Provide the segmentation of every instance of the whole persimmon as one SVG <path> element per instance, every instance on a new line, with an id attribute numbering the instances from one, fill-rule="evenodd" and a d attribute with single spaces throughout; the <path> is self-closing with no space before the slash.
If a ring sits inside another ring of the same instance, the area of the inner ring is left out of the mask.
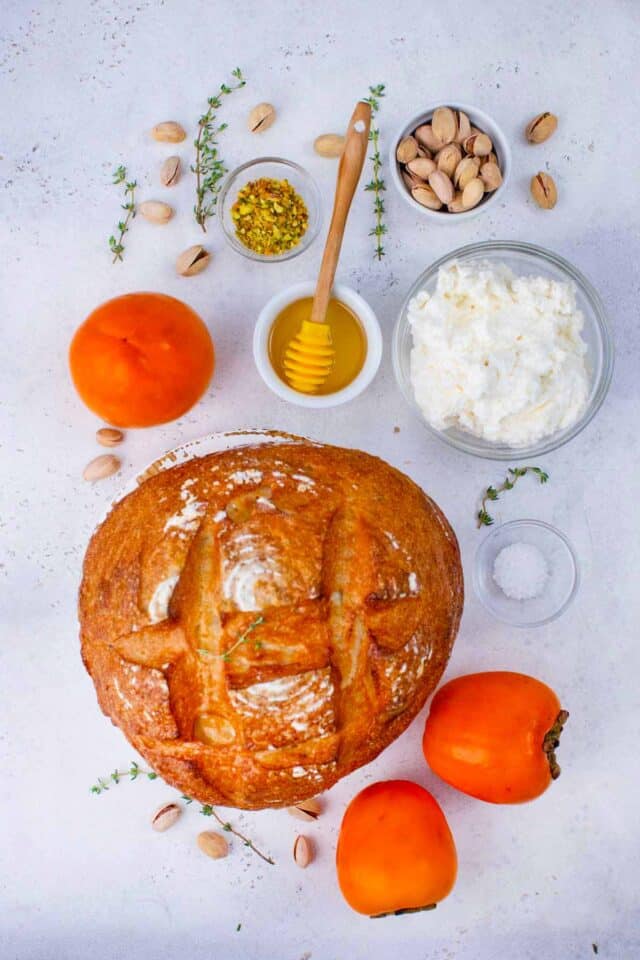
<path id="1" fill-rule="evenodd" d="M 502 804 L 529 801 L 543 793 L 560 772 L 555 753 L 563 726 L 569 715 L 561 706 L 558 697 L 547 685 L 530 676 L 508 671 L 493 671 L 462 676 L 443 685 L 433 699 L 425 726 L 423 741 L 424 755 L 433 772 L 458 790 L 485 801 Z"/>
<path id="2" fill-rule="evenodd" d="M 206 390 L 214 370 L 214 348 L 209 332 L 200 317 L 188 306 L 179 300 L 163 294 L 139 292 L 117 297 L 104 303 L 93 311 L 75 333 L 70 347 L 69 360 L 73 382 L 84 403 L 103 420 L 120 427 L 147 427 L 174 420 L 190 409 Z"/>
<path id="3" fill-rule="evenodd" d="M 406 780 L 390 780 L 376 783 L 362 790 L 349 804 L 341 825 L 336 857 L 339 887 L 348 904 L 357 912 L 371 916 L 398 914 L 432 908 L 449 894 L 455 882 L 457 871 L 457 856 L 453 838 L 443 812 L 432 795 L 419 785 Z"/>

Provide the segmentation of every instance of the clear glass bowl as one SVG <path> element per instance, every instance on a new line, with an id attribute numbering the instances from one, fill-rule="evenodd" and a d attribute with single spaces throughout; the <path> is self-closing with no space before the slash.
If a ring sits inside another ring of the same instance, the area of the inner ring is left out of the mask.
<path id="1" fill-rule="evenodd" d="M 321 198 L 319 190 L 315 182 L 306 170 L 294 162 L 275 157 L 264 157 L 252 160 L 239 166 L 228 175 L 223 184 L 218 201 L 218 213 L 226 240 L 235 251 L 252 260 L 264 262 L 281 262 L 297 256 L 304 252 L 317 236 L 321 223 Z M 262 178 L 268 178 L 288 181 L 305 202 L 309 217 L 307 229 L 297 245 L 283 253 L 278 255 L 265 255 L 254 252 L 242 243 L 236 236 L 235 223 L 231 215 L 231 209 L 237 197 L 238 192 L 249 182 Z"/>
<path id="2" fill-rule="evenodd" d="M 475 591 L 486 609 L 497 619 L 516 627 L 528 627 L 539 626 L 554 620 L 565 611 L 577 592 L 579 581 L 578 561 L 572 546 L 564 534 L 552 526 L 541 521 L 525 519 L 506 523 L 492 530 L 481 544 L 476 553 L 473 575 Z M 494 580 L 494 562 L 502 549 L 514 543 L 525 543 L 535 546 L 543 555 L 547 564 L 548 577 L 540 595 L 531 599 L 519 600 L 508 597 Z"/>
<path id="3" fill-rule="evenodd" d="M 527 243 L 504 241 L 488 241 L 465 246 L 439 259 L 424 271 L 413 284 L 403 304 L 393 335 L 393 363 L 396 379 L 405 398 L 430 433 L 457 449 L 479 457 L 498 460 L 515 460 L 542 455 L 559 447 L 580 433 L 596 414 L 603 402 L 610 384 L 614 361 L 614 347 L 603 305 L 598 294 L 586 278 L 564 259 L 545 249 Z M 587 362 L 591 376 L 589 397 L 583 413 L 573 425 L 544 438 L 529 446 L 514 446 L 487 441 L 457 427 L 440 430 L 429 425 L 415 400 L 410 375 L 410 357 L 412 346 L 412 335 L 407 313 L 409 302 L 422 289 L 432 292 L 435 288 L 439 268 L 455 261 L 487 260 L 505 264 L 517 275 L 545 276 L 559 281 L 570 282 L 575 288 L 577 306 L 585 316 L 582 336 L 587 345 Z"/>

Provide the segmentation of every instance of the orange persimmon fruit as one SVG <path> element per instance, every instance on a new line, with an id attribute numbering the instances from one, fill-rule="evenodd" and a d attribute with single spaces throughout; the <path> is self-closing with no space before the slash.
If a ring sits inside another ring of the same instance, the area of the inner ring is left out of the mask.
<path id="1" fill-rule="evenodd" d="M 485 801 L 502 804 L 529 801 L 543 793 L 560 772 L 555 755 L 563 725 L 569 716 L 556 695 L 547 685 L 530 676 L 508 671 L 495 671 L 466 675 L 448 682 L 439 689 L 432 701 L 423 736 L 423 751 L 429 767 L 448 784 L 467 794 Z"/>
<path id="2" fill-rule="evenodd" d="M 70 347 L 69 362 L 74 385 L 84 403 L 103 420 L 119 427 L 147 427 L 174 420 L 190 409 L 206 390 L 214 370 L 214 349 L 210 335 L 203 321 L 191 308 L 179 300 L 163 294 L 140 292 L 117 297 L 104 303 L 93 311 L 75 333 Z"/>
<path id="3" fill-rule="evenodd" d="M 341 826 L 336 857 L 338 881 L 342 893 L 348 904 L 356 911 L 369 916 L 378 916 L 430 909 L 449 894 L 455 882 L 457 870 L 457 856 L 453 838 L 443 812 L 431 794 L 419 785 L 406 780 L 391 780 L 376 783 L 362 790 L 347 807 Z"/>

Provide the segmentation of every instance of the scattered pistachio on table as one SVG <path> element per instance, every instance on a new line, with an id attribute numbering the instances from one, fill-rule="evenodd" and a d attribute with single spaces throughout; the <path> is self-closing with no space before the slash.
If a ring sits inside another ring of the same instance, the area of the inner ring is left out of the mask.
<path id="1" fill-rule="evenodd" d="M 124 432 L 116 428 L 104 427 L 97 430 L 96 435 L 96 439 L 99 444 L 106 447 L 113 447 L 118 445 L 124 441 Z"/>
<path id="2" fill-rule="evenodd" d="M 181 160 L 179 156 L 170 156 L 163 161 L 160 170 L 160 181 L 163 186 L 171 187 L 177 184 L 181 175 Z"/>
<path id="3" fill-rule="evenodd" d="M 193 276 L 202 272 L 208 265 L 211 259 L 211 254 L 201 245 L 197 244 L 188 248 L 179 255 L 176 261 L 176 270 L 179 275 L 187 277 Z"/>
<path id="4" fill-rule="evenodd" d="M 316 138 L 314 142 L 314 149 L 316 153 L 325 158 L 335 158 L 341 156 L 344 148 L 345 139 L 342 135 L 330 133 L 321 135 Z"/>
<path id="5" fill-rule="evenodd" d="M 186 133 L 183 127 L 175 121 L 165 121 L 155 125 L 152 129 L 151 134 L 154 139 L 159 142 L 176 143 L 186 140 Z"/>
<path id="6" fill-rule="evenodd" d="M 300 868 L 305 869 L 314 860 L 314 848 L 311 839 L 299 834 L 294 841 L 293 852 L 293 858 L 295 862 Z"/>
<path id="7" fill-rule="evenodd" d="M 163 832 L 173 826 L 180 816 L 182 812 L 181 806 L 177 803 L 173 802 L 169 802 L 164 804 L 156 810 L 151 819 L 151 825 L 154 830 L 158 832 Z"/>
<path id="8" fill-rule="evenodd" d="M 253 133 L 257 133 L 262 132 L 271 127 L 275 120 L 276 116 L 276 111 L 272 104 L 264 102 L 257 105 L 250 111 L 248 119 L 248 129 Z"/>
<path id="9" fill-rule="evenodd" d="M 138 211 L 144 219 L 151 223 L 158 224 L 166 224 L 173 216 L 174 212 L 172 207 L 164 202 L 150 200 L 142 202 L 138 206 Z"/>
<path id="10" fill-rule="evenodd" d="M 204 854 L 213 859 L 220 859 L 226 857 L 229 851 L 229 845 L 225 837 L 220 833 L 213 831 L 203 831 L 197 837 L 197 845 Z"/>
<path id="11" fill-rule="evenodd" d="M 322 810 L 322 806 L 320 802 L 317 798 L 310 798 L 287 808 L 288 813 L 292 816 L 299 819 L 307 821 L 314 821 L 318 819 Z"/>
<path id="12" fill-rule="evenodd" d="M 558 120 L 556 116 L 549 112 L 543 112 L 532 119 L 525 129 L 525 135 L 527 140 L 531 143 L 537 144 L 544 142 L 550 138 L 557 128 Z"/>
<path id="13" fill-rule="evenodd" d="M 530 191 L 533 198 L 537 205 L 543 209 L 551 209 L 555 207 L 558 197 L 556 185 L 552 177 L 546 173 L 541 171 L 532 177 L 530 185 Z"/>
<path id="14" fill-rule="evenodd" d="M 95 458 L 88 463 L 83 472 L 83 479 L 92 483 L 110 476 L 118 472 L 121 466 L 121 462 L 119 458 L 111 454 L 104 454 Z"/>

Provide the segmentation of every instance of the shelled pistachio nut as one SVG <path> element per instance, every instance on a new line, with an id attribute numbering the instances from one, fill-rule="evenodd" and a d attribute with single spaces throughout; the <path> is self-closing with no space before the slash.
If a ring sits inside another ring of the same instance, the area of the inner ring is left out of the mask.
<path id="1" fill-rule="evenodd" d="M 160 168 L 160 181 L 163 186 L 169 187 L 177 184 L 181 175 L 181 160 L 179 156 L 170 156 L 164 160 Z"/>

